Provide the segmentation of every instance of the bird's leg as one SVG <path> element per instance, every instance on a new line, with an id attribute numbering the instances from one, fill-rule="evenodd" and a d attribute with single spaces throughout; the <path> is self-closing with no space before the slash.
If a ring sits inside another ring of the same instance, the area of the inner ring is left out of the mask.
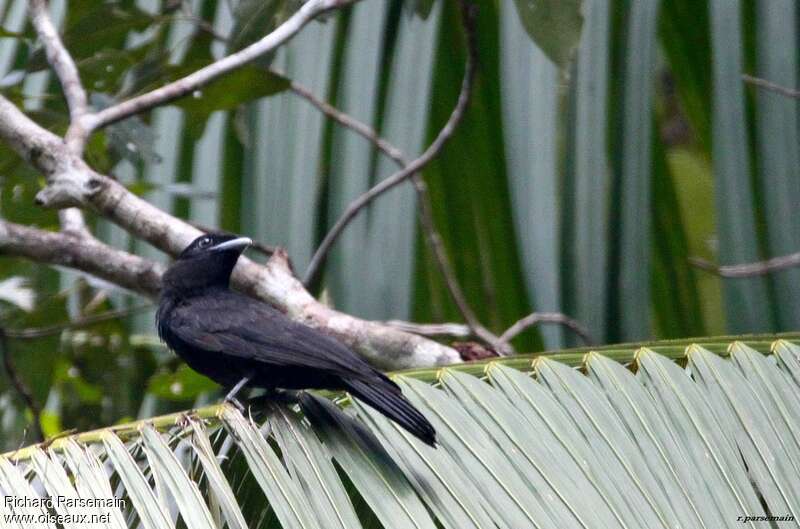
<path id="1" fill-rule="evenodd" d="M 225 402 L 231 403 L 241 411 L 244 412 L 244 408 L 243 406 L 236 397 L 239 392 L 246 384 L 250 382 L 252 376 L 245 376 L 231 389 L 225 397 Z"/>

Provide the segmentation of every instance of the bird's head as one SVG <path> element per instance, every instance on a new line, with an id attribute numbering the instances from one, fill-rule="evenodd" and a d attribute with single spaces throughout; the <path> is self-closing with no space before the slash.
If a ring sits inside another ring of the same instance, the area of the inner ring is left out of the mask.
<path id="1" fill-rule="evenodd" d="M 195 292 L 211 287 L 227 287 L 234 267 L 240 255 L 252 242 L 250 238 L 223 233 L 213 233 L 198 237 L 185 248 L 163 276 L 163 284 L 165 291 L 170 291 L 176 294 L 190 295 Z"/>

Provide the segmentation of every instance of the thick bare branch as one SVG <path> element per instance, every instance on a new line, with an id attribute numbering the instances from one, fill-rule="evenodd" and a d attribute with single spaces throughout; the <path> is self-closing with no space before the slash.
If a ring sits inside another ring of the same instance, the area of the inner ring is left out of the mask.
<path id="1" fill-rule="evenodd" d="M 743 74 L 742 78 L 745 82 L 790 98 L 800 99 L 800 90 L 786 87 L 751 75 Z"/>
<path id="2" fill-rule="evenodd" d="M 0 255 L 23 257 L 41 263 L 75 268 L 148 297 L 156 296 L 160 287 L 160 276 L 164 268 L 159 264 L 114 248 L 94 239 L 89 239 L 66 232 L 54 232 L 38 229 L 0 220 Z"/>
<path id="3" fill-rule="evenodd" d="M 43 44 L 48 61 L 60 81 L 70 113 L 70 126 L 66 135 L 67 149 L 79 156 L 83 151 L 88 134 L 81 124 L 81 119 L 88 111 L 88 101 L 86 92 L 82 85 L 77 68 L 71 56 L 64 46 L 53 23 L 44 0 L 29 0 L 29 11 L 32 22 Z M 74 208 L 69 208 L 59 212 L 62 229 L 73 233 L 77 235 L 90 236 L 81 211 Z"/>
<path id="4" fill-rule="evenodd" d="M 172 216 L 133 194 L 113 179 L 95 172 L 69 151 L 61 140 L 34 123 L 0 95 L 0 138 L 5 139 L 22 156 L 47 176 L 49 185 L 36 196 L 39 203 L 50 207 L 83 206 L 92 208 L 133 235 L 172 255 L 176 255 L 193 239 L 201 233 L 198 229 Z M 287 313 L 290 317 L 330 333 L 349 345 L 374 364 L 389 369 L 453 363 L 461 361 L 457 351 L 422 337 L 403 332 L 378 323 L 365 321 L 330 309 L 313 298 L 291 272 L 284 253 L 276 252 L 266 267 L 245 258 L 240 259 L 234 274 L 234 284 L 240 290 L 271 303 Z M 71 263 L 55 262 L 103 276 L 104 268 L 96 269 L 97 263 L 75 261 Z M 36 259 L 41 249 L 28 248 L 21 255 Z M 124 286 L 140 284 L 139 278 L 118 278 Z M 68 250 L 82 254 L 77 243 Z M 49 254 L 49 260 L 55 260 L 57 255 Z M 100 244 L 89 240 L 92 245 Z"/>
<path id="5" fill-rule="evenodd" d="M 519 320 L 510 327 L 501 335 L 500 339 L 507 342 L 532 326 L 542 323 L 556 324 L 565 326 L 571 330 L 581 338 L 586 345 L 594 345 L 593 340 L 588 330 L 577 321 L 562 313 L 534 312 Z"/>
<path id="6" fill-rule="evenodd" d="M 54 208 L 89 207 L 134 235 L 173 255 L 178 254 L 200 231 L 134 195 L 113 179 L 94 171 L 61 139 L 40 127 L 0 95 L 0 136 L 20 155 L 46 176 L 48 185 L 36 196 L 38 204 Z M 397 330 L 378 323 L 365 321 L 334 311 L 315 300 L 292 274 L 285 252 L 276 252 L 265 267 L 243 257 L 235 269 L 233 281 L 236 288 L 273 304 L 293 318 L 332 334 L 349 345 L 377 366 L 393 369 L 460 362 L 457 351 L 422 337 Z M 81 124 L 89 131 L 180 97 L 269 51 L 286 41 L 316 15 L 351 3 L 356 0 L 310 0 L 290 19 L 254 45 L 198 71 L 177 82 L 109 108 L 96 115 L 84 114 Z M 153 297 L 157 289 L 158 273 L 146 281 L 139 277 L 108 277 L 110 268 L 124 275 L 125 268 L 108 266 L 128 254 L 114 250 L 91 238 L 75 236 L 71 228 L 59 235 L 39 230 L 23 232 L 24 227 L 9 224 L 0 238 L 4 241 L 0 250 L 40 261 L 75 267 Z M 80 227 L 75 217 L 67 212 L 61 216 L 66 227 Z M 101 264 L 91 257 L 105 250 L 108 254 Z M 40 244 L 26 244 L 37 236 Z M 64 245 L 63 237 L 70 238 L 72 245 Z M 63 252 L 50 250 L 59 247 Z"/>
<path id="7" fill-rule="evenodd" d="M 689 258 L 689 263 L 694 266 L 701 269 L 720 276 L 728 278 L 744 278 L 765 275 L 773 272 L 795 267 L 800 266 L 800 252 L 790 254 L 776 257 L 763 261 L 733 265 L 717 265 L 709 261 L 695 257 Z"/>
<path id="8" fill-rule="evenodd" d="M 58 154 L 64 148 L 62 139 L 42 128 L 27 117 L 12 103 L 0 94 L 0 135 L 11 148 L 32 165 L 44 173 L 49 174 L 55 172 L 62 163 Z"/>
<path id="9" fill-rule="evenodd" d="M 457 102 L 449 118 L 435 139 L 421 155 L 396 173 L 383 180 L 351 202 L 323 240 L 310 261 L 304 277 L 303 284 L 308 285 L 314 282 L 335 242 L 352 220 L 373 200 L 419 172 L 436 157 L 457 128 L 464 115 L 471 97 L 473 82 L 477 67 L 477 45 L 475 35 L 475 9 L 466 8 L 464 18 L 469 50 L 465 68 L 465 72 Z"/>
<path id="10" fill-rule="evenodd" d="M 309 0 L 293 15 L 273 31 L 258 41 L 243 49 L 208 65 L 183 78 L 149 92 L 104 109 L 96 114 L 85 116 L 84 126 L 91 131 L 182 97 L 199 89 L 223 75 L 232 71 L 274 50 L 291 38 L 314 18 L 328 11 L 346 6 L 357 0 Z"/>
<path id="11" fill-rule="evenodd" d="M 82 206 L 86 204 L 86 196 L 92 193 L 96 184 L 93 180 L 95 173 L 85 164 L 81 158 L 69 150 L 63 140 L 35 123 L 4 97 L 0 94 L 0 137 L 24 159 L 46 176 L 49 185 L 37 195 L 37 202 L 41 205 L 56 207 Z"/>

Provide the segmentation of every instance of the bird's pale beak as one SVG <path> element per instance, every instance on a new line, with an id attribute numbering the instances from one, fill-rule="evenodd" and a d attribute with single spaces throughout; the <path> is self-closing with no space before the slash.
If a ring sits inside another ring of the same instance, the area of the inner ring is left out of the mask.
<path id="1" fill-rule="evenodd" d="M 211 248 L 212 251 L 239 250 L 242 250 L 247 247 L 253 244 L 253 242 L 250 238 L 244 237 L 240 237 L 234 239 L 223 242 L 216 245 Z"/>

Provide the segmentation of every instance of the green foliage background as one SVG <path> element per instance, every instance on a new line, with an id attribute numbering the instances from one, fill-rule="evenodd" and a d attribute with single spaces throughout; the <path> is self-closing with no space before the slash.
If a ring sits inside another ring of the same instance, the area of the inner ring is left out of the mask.
<path id="1" fill-rule="evenodd" d="M 480 71 L 468 115 L 445 150 L 423 173 L 432 195 L 436 223 L 470 302 L 486 325 L 498 333 L 531 310 L 560 310 L 582 321 L 600 344 L 643 339 L 794 330 L 800 308 L 797 269 L 758 278 L 723 281 L 689 266 L 690 255 L 729 265 L 798 251 L 800 228 L 794 214 L 800 193 L 796 101 L 743 85 L 740 75 L 748 72 L 791 87 L 797 86 L 797 7 L 791 0 L 594 0 L 559 2 L 540 0 L 484 0 L 479 2 Z M 457 98 L 466 51 L 455 0 L 406 1 L 366 0 L 309 26 L 282 51 L 173 105 L 115 125 L 92 137 L 86 159 L 161 207 L 200 224 L 245 233 L 265 243 L 287 246 L 298 273 L 347 202 L 396 169 L 361 138 L 329 121 L 288 90 L 286 80 L 263 70 L 267 65 L 379 131 L 412 158 L 437 134 Z M 151 89 L 254 41 L 298 8 L 293 0 L 157 2 L 64 0 L 50 3 L 96 107 Z M 208 395 L 209 384 L 182 368 L 155 340 L 151 313 L 33 340 L 8 340 L 20 372 L 45 408 L 46 431 L 91 427 L 188 407 Z M 320 288 L 337 308 L 368 318 L 431 322 L 460 320 L 419 232 L 414 193 L 404 185 L 376 201 L 340 238 Z M 0 0 L 0 89 L 43 125 L 62 134 L 68 121 L 65 105 L 24 13 L 24 0 Z M 142 302 L 74 273 L 3 257 L 0 277 L 25 276 L 38 295 L 35 309 L 29 313 L 4 305 L 3 325 L 10 329 L 43 326 Z M 5 147 L 0 145 L 0 214 L 12 221 L 57 229 L 56 214 L 31 205 L 42 179 Z M 7 448 L 19 442 L 25 419 L 16 395 L 0 377 L 0 437 Z M 558 327 L 527 332 L 514 343 L 518 350 L 532 351 L 576 345 L 575 338 Z M 105 222 L 89 218 L 103 239 L 154 259 L 165 257 Z"/>

